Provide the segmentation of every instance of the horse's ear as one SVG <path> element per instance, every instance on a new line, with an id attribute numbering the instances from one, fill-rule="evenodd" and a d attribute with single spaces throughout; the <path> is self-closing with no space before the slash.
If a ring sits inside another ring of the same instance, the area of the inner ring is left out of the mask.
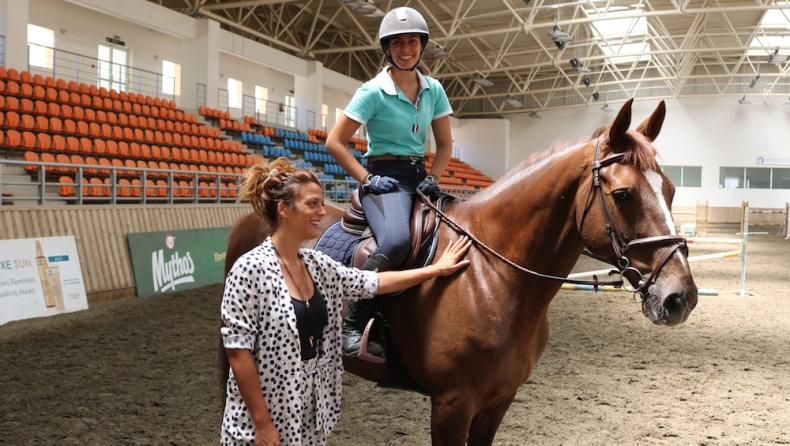
<path id="1" fill-rule="evenodd" d="M 651 115 L 651 116 L 638 126 L 636 130 L 652 142 L 656 139 L 662 127 L 666 113 L 665 101 L 661 101 L 655 111 Z"/>
<path id="2" fill-rule="evenodd" d="M 629 128 L 631 123 L 631 111 L 633 99 L 629 99 L 622 107 L 618 113 L 618 115 L 609 127 L 609 146 L 618 146 L 624 139 L 626 132 Z"/>

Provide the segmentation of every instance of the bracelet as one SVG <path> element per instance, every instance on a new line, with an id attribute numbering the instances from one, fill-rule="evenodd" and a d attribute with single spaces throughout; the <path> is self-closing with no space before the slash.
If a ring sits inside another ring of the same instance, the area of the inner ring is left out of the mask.
<path id="1" fill-rule="evenodd" d="M 365 177 L 364 181 L 366 181 L 360 185 L 360 188 L 365 192 L 369 192 L 369 189 L 370 183 L 373 177 L 373 174 L 369 174 Z"/>

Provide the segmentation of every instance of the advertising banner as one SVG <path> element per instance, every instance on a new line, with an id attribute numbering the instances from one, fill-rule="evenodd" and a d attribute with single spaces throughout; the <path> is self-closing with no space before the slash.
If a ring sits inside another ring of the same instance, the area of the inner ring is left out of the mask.
<path id="1" fill-rule="evenodd" d="M 187 230 L 140 233 L 130 233 L 127 237 L 138 297 L 146 297 L 151 295 L 200 287 L 224 282 L 224 264 L 230 227 Z"/>
<path id="2" fill-rule="evenodd" d="M 75 240 L 73 236 L 27 239 L 0 240 L 0 325 L 13 321 L 87 309 L 88 303 Z"/>

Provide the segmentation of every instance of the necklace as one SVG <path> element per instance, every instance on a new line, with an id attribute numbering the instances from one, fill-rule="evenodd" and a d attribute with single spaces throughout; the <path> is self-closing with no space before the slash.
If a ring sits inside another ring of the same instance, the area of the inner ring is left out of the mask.
<path id="1" fill-rule="evenodd" d="M 302 279 L 305 291 L 303 292 L 298 283 L 294 278 L 288 267 L 288 266 L 279 253 L 274 245 L 272 245 L 276 254 L 282 263 L 284 267 L 286 272 L 291 280 L 294 284 L 296 288 L 299 295 L 299 300 L 303 301 L 308 309 L 310 308 L 309 298 L 306 299 L 305 297 L 309 288 L 306 277 L 306 265 L 302 271 Z"/>
<path id="2" fill-rule="evenodd" d="M 298 284 L 295 280 L 286 263 L 272 243 L 274 251 L 284 267 L 286 272 L 296 288 L 299 295 L 299 300 L 304 302 L 306 309 L 309 310 L 310 306 L 309 298 L 305 300 L 305 296 L 309 290 L 309 287 L 307 283 L 306 274 L 307 267 L 305 265 L 302 271 L 302 277 L 304 286 L 306 291 L 303 293 Z M 314 347 L 315 340 L 314 336 L 310 335 L 309 338 L 310 347 Z M 306 319 L 309 325 L 309 311 L 306 317 Z M 302 265 L 304 262 L 302 259 Z M 308 331 L 310 330 L 308 325 Z"/>

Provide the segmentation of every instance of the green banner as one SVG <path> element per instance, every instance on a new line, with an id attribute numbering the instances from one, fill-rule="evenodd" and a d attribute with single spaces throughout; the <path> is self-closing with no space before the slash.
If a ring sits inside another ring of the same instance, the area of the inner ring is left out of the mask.
<path id="1" fill-rule="evenodd" d="M 187 230 L 140 233 L 130 233 L 127 237 L 138 297 L 145 297 L 155 294 L 189 289 L 224 282 L 224 266 L 230 227 Z"/>

